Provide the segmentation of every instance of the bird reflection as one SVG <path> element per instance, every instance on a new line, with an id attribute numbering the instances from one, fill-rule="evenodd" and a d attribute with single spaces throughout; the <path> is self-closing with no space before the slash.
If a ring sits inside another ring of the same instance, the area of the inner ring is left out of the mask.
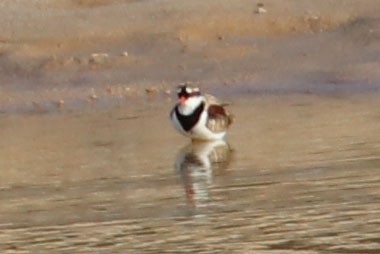
<path id="1" fill-rule="evenodd" d="M 229 145 L 223 140 L 217 140 L 219 141 L 205 142 L 193 142 L 182 148 L 179 152 L 176 157 L 175 167 L 186 193 L 188 204 L 195 207 L 202 207 L 207 206 L 212 197 L 210 191 L 213 181 L 213 175 L 222 173 L 229 165 L 232 157 L 232 151 Z"/>

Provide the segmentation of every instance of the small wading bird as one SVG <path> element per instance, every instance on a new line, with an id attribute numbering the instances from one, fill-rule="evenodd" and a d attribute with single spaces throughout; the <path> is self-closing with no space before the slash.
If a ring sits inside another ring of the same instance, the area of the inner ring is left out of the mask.
<path id="1" fill-rule="evenodd" d="M 216 140 L 224 138 L 228 128 L 232 122 L 232 117 L 225 108 L 226 104 L 222 104 L 214 97 L 210 95 L 202 95 L 200 90 L 198 87 L 188 84 L 180 84 L 177 91 L 178 101 L 170 114 L 172 124 L 180 133 L 194 140 Z"/>

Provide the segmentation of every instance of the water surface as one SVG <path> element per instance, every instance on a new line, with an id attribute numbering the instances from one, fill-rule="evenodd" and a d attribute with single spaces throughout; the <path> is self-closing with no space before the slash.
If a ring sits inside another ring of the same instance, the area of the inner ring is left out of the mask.
<path id="1" fill-rule="evenodd" d="M 172 253 L 183 252 L 206 253 L 380 253 L 380 247 L 380 154 L 380 136 L 379 132 L 380 106 L 376 95 L 360 95 L 318 96 L 308 95 L 256 96 L 231 100 L 231 108 L 236 118 L 226 142 L 202 143 L 191 144 L 172 129 L 167 117 L 171 107 L 169 102 L 136 105 L 121 105 L 113 108 L 50 113 L 0 114 L 0 166 L 2 173 L 0 188 L 0 250 L 4 253 Z"/>

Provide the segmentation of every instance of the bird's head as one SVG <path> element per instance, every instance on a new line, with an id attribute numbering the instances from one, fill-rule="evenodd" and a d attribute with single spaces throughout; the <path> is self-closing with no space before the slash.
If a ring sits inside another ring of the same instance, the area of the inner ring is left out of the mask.
<path id="1" fill-rule="evenodd" d="M 185 83 L 186 84 L 180 84 L 177 89 L 178 102 L 180 109 L 181 112 L 182 110 L 182 113 L 186 114 L 190 113 L 198 107 L 204 99 L 199 88 L 200 87 L 198 87 L 194 85 Z"/>
<path id="2" fill-rule="evenodd" d="M 199 97 L 201 96 L 201 92 L 199 88 L 197 86 L 185 83 L 181 83 L 183 84 L 178 85 L 177 91 L 178 101 L 179 103 L 184 104 L 187 100 L 195 97 Z"/>

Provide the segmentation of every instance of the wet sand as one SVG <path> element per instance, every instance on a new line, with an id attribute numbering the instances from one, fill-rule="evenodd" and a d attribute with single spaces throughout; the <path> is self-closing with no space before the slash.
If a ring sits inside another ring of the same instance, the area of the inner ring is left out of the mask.
<path id="1" fill-rule="evenodd" d="M 379 3 L 375 0 L 351 1 L 318 1 L 306 0 L 301 3 L 297 0 L 277 1 L 263 1 L 267 14 L 257 14 L 256 1 L 245 0 L 231 1 L 133 1 L 72 1 L 22 0 L 17 2 L 6 0 L 1 3 L 0 27 L 3 31 L 0 40 L 0 107 L 11 110 L 19 104 L 30 106 L 34 102 L 44 106 L 61 102 L 70 107 L 78 102 L 86 101 L 95 94 L 97 98 L 113 99 L 145 96 L 145 89 L 161 93 L 169 92 L 179 82 L 188 81 L 199 82 L 210 91 L 219 90 L 228 94 L 245 94 L 247 90 L 257 92 L 328 92 L 332 90 L 367 91 L 378 90 L 380 81 L 379 70 Z"/>
<path id="2" fill-rule="evenodd" d="M 380 252 L 379 209 L 379 119 L 380 114 L 379 89 L 379 5 L 377 1 L 263 1 L 267 14 L 257 14 L 255 1 L 121 1 L 84 1 L 4 0 L 0 5 L 0 26 L 3 30 L 0 40 L 0 168 L 3 172 L 0 187 L 0 249 L 2 253 L 169 253 L 177 252 L 222 253 L 375 253 Z M 236 120 L 225 143 L 189 145 L 170 125 L 168 114 L 174 102 L 173 87 L 183 81 L 199 82 L 204 90 L 228 101 Z"/>

